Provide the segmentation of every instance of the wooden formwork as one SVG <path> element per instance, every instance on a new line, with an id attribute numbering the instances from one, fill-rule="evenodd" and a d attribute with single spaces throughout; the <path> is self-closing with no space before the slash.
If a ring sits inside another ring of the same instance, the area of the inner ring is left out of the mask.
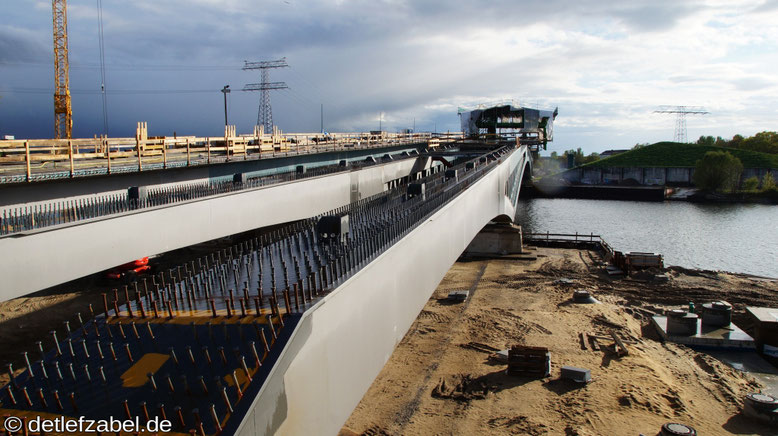
<path id="1" fill-rule="evenodd" d="M 393 134 L 384 132 L 380 135 L 364 133 L 335 133 L 329 134 L 309 133 L 285 134 L 275 126 L 272 132 L 265 133 L 260 125 L 250 135 L 238 135 L 234 126 L 225 126 L 224 135 L 211 137 L 183 136 L 148 136 L 147 123 L 138 123 L 135 138 L 112 138 L 101 136 L 76 139 L 34 139 L 0 140 L 0 174 L 24 174 L 29 182 L 34 174 L 44 174 L 54 168 L 59 172 L 69 168 L 71 178 L 81 168 L 102 168 L 104 172 L 111 173 L 118 161 L 122 166 L 135 165 L 141 172 L 145 165 L 166 168 L 174 162 L 177 167 L 252 158 L 260 158 L 263 153 L 291 153 L 296 154 L 315 153 L 356 148 L 373 148 L 396 145 L 428 143 L 432 134 Z M 446 135 L 441 138 L 450 140 L 458 135 Z"/>

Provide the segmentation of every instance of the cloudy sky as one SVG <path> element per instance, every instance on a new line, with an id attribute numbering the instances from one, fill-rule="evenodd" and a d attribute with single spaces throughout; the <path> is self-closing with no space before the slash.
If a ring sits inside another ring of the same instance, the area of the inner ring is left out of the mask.
<path id="1" fill-rule="evenodd" d="M 274 123 L 287 132 L 319 131 L 322 103 L 326 131 L 360 131 L 378 129 L 380 113 L 384 129 L 392 131 L 416 125 L 416 130 L 459 130 L 457 108 L 510 100 L 532 107 L 559 108 L 552 151 L 581 147 L 588 153 L 673 138 L 674 116 L 652 113 L 660 105 L 703 105 L 711 114 L 688 118 L 688 138 L 710 135 L 728 137 L 778 128 L 778 0 L 668 0 L 604 2 L 600 0 L 494 0 L 490 2 L 402 0 L 271 0 L 103 0 L 103 10 L 109 135 L 134 136 L 136 121 L 148 121 L 150 135 L 223 135 L 223 99 L 219 90 L 228 83 L 234 91 L 260 80 L 257 72 L 241 71 L 244 60 L 286 59 L 291 67 L 272 71 L 272 81 L 285 81 L 291 89 L 272 92 Z M 0 3 L 0 133 L 35 138 L 53 136 L 53 58 L 50 1 L 4 0 Z M 87 137 L 103 133 L 96 0 L 68 0 L 69 35 L 74 136 Z M 251 132 L 257 116 L 258 92 L 232 92 L 228 98 L 230 123 L 243 133 Z"/>

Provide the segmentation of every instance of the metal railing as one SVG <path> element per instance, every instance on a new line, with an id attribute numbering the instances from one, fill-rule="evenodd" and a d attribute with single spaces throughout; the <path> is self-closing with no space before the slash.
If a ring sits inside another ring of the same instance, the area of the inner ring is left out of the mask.
<path id="1" fill-rule="evenodd" d="M 609 255 L 613 255 L 614 251 L 613 249 L 600 235 L 579 233 L 577 232 L 571 234 L 567 233 L 549 233 L 551 232 L 539 233 L 528 232 L 526 233 L 522 233 L 522 237 L 526 240 L 534 242 L 557 243 L 590 243 L 598 245 Z"/>

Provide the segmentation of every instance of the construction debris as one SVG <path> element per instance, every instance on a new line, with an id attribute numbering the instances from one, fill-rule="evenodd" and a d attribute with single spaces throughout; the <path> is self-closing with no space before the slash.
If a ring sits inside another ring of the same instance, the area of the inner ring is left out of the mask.
<path id="1" fill-rule="evenodd" d="M 620 357 L 628 354 L 628 350 L 626 346 L 619 336 L 613 331 L 611 331 L 610 334 L 614 341 L 614 347 L 615 351 Z"/>
<path id="2" fill-rule="evenodd" d="M 587 333 L 583 332 L 582 331 L 579 335 L 580 345 L 582 350 L 587 350 L 587 343 L 589 339 Z"/>
<path id="3" fill-rule="evenodd" d="M 461 344 L 461 346 L 465 348 L 469 348 L 474 350 L 489 354 L 493 354 L 500 351 L 499 349 L 482 343 L 474 342 L 470 342 L 466 344 Z M 506 352 L 507 354 L 507 349 Z M 507 357 L 506 360 L 507 362 Z"/>

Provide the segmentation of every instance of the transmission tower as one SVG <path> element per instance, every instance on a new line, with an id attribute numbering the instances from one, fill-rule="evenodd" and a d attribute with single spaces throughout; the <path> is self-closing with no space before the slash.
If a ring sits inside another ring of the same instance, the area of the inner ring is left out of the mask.
<path id="1" fill-rule="evenodd" d="M 69 90 L 69 72 L 68 49 L 67 22 L 67 9 L 66 0 L 52 0 L 54 57 L 55 65 L 55 83 L 54 104 L 55 126 L 55 138 L 60 139 L 65 138 L 70 139 L 72 135 L 72 117 L 71 98 Z"/>
<path id="2" fill-rule="evenodd" d="M 661 113 L 676 114 L 676 119 L 674 137 L 675 142 L 682 143 L 687 143 L 687 138 L 686 117 L 688 114 L 697 115 L 709 114 L 703 107 L 695 106 L 667 106 L 665 105 L 658 108 L 654 113 Z"/>
<path id="3" fill-rule="evenodd" d="M 285 82 L 270 82 L 270 69 L 288 67 L 285 57 L 279 60 L 254 62 L 244 61 L 244 65 L 243 70 L 261 70 L 261 83 L 248 84 L 244 86 L 243 91 L 261 91 L 257 120 L 257 125 L 263 125 L 265 132 L 272 132 L 273 127 L 272 110 L 270 99 L 270 90 L 288 89 L 288 87 Z"/>

